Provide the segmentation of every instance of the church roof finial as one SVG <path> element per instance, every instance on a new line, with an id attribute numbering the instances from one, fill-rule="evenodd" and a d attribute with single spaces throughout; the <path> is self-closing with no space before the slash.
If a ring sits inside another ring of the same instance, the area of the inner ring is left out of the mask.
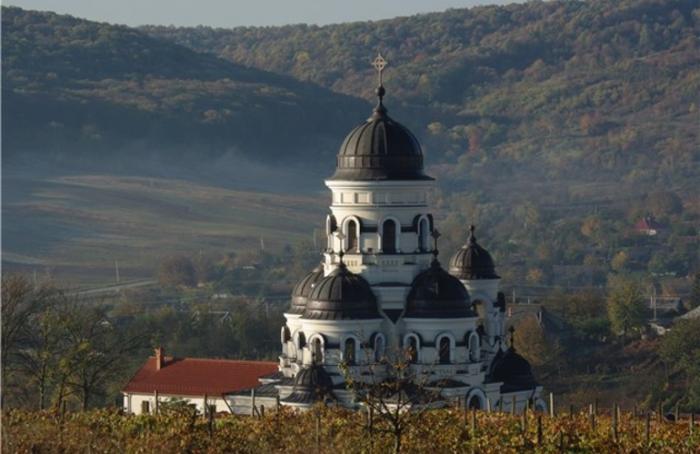
<path id="1" fill-rule="evenodd" d="M 374 110 L 376 114 L 382 114 L 386 113 L 386 109 L 383 104 L 383 98 L 385 94 L 385 89 L 383 85 L 383 72 L 385 68 L 388 63 L 378 51 L 377 57 L 373 60 L 372 64 L 378 74 L 378 85 L 376 91 L 379 101 L 377 105 Z"/>
<path id="2" fill-rule="evenodd" d="M 475 231 L 475 227 L 473 224 L 469 226 L 469 233 L 468 242 L 474 244 L 472 243 L 476 243 Z"/>

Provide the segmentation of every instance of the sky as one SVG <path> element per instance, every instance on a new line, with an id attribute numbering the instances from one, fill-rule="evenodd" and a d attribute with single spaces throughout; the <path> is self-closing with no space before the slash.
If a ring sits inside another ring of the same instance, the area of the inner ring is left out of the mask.
<path id="1" fill-rule="evenodd" d="M 4 6 L 17 6 L 28 9 L 53 11 L 93 20 L 133 26 L 149 24 L 187 26 L 205 25 L 219 27 L 279 25 L 296 23 L 323 24 L 354 21 L 376 20 L 427 12 L 442 11 L 448 8 L 460 8 L 478 5 L 511 3 L 516 0 L 253 0 L 48 0 L 2 0 Z"/>

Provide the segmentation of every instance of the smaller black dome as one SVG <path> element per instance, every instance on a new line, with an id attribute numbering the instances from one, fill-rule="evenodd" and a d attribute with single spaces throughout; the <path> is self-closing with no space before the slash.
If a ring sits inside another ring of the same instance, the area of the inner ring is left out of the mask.
<path id="1" fill-rule="evenodd" d="M 324 276 L 323 264 L 320 264 L 300 280 L 294 287 L 291 296 L 291 305 L 287 313 L 296 314 L 302 314 L 307 303 L 310 295 L 314 287 Z"/>
<path id="2" fill-rule="evenodd" d="M 489 381 L 494 382 L 503 382 L 502 391 L 511 391 L 527 389 L 532 389 L 538 385 L 535 379 L 529 362 L 523 357 L 517 353 L 512 346 L 504 353 L 499 352 L 493 360 L 489 377 Z"/>
<path id="3" fill-rule="evenodd" d="M 303 368 L 297 374 L 294 379 L 294 384 L 292 393 L 281 401 L 285 402 L 304 403 L 309 403 L 330 398 L 333 398 L 333 383 L 332 379 L 322 366 L 314 364 Z"/>
<path id="4" fill-rule="evenodd" d="M 445 271 L 440 265 L 438 261 L 434 260 L 429 268 L 418 275 L 414 280 L 407 299 L 406 311 L 404 317 L 413 318 L 456 318 L 473 317 L 477 315 L 471 310 L 469 294 L 460 281 Z"/>
<path id="5" fill-rule="evenodd" d="M 378 309 L 376 299 L 369 284 L 364 278 L 349 271 L 342 262 L 335 270 L 315 285 L 308 299 L 302 318 L 307 319 L 337 320 L 364 319 L 372 319 L 381 318 Z"/>
<path id="6" fill-rule="evenodd" d="M 449 273 L 460 279 L 466 280 L 483 279 L 497 279 L 500 277 L 496 274 L 494 263 L 490 254 L 482 247 L 477 242 L 474 233 L 475 229 L 473 225 L 470 228 L 470 234 L 466 244 L 461 247 L 452 257 L 449 263 Z"/>

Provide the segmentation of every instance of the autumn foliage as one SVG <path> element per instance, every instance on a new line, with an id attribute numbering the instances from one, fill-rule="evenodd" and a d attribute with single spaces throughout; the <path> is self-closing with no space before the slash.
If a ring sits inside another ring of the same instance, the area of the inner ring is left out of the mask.
<path id="1" fill-rule="evenodd" d="M 219 416 L 213 422 L 189 412 L 136 416 L 124 415 L 115 410 L 69 413 L 62 417 L 48 412 L 9 411 L 3 414 L 3 452 L 290 452 L 392 452 L 392 437 L 379 417 L 370 428 L 366 414 L 338 409 L 319 408 L 305 413 L 296 413 L 292 411 L 268 412 L 261 419 L 242 416 Z M 651 419 L 649 445 L 646 441 L 644 416 L 633 418 L 630 413 L 621 413 L 617 441 L 613 434 L 611 416 L 599 415 L 596 420 L 595 429 L 591 429 L 589 415 L 584 412 L 573 415 L 564 414 L 553 418 L 542 415 L 541 440 L 538 444 L 537 415 L 529 413 L 523 431 L 523 416 L 496 412 L 492 413 L 476 412 L 474 422 L 471 414 L 457 408 L 434 410 L 420 414 L 409 426 L 404 436 L 403 452 L 472 452 L 495 453 L 538 452 L 697 452 L 700 447 L 700 425 L 691 436 L 687 419 L 675 423 Z"/>

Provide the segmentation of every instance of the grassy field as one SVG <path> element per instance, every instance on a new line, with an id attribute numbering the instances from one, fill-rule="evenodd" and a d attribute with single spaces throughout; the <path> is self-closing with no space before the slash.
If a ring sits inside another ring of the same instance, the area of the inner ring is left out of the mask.
<path id="1" fill-rule="evenodd" d="M 3 176 L 2 260 L 5 271 L 22 271 L 49 276 L 83 286 L 106 284 L 114 281 L 116 260 L 122 279 L 150 278 L 159 259 L 170 254 L 224 253 L 260 247 L 260 238 L 264 239 L 265 247 L 274 250 L 302 239 L 311 239 L 313 230 L 323 225 L 323 214 L 327 201 L 324 197 L 300 196 L 234 190 L 179 180 L 93 175 L 40 178 Z"/>

